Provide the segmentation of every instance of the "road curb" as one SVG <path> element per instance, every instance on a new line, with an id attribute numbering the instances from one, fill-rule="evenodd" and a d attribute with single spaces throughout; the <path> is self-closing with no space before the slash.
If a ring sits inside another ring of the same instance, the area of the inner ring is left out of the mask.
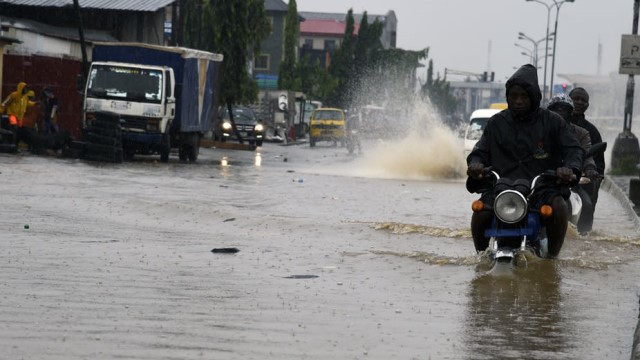
<path id="1" fill-rule="evenodd" d="M 636 213 L 633 205 L 631 201 L 621 188 L 607 175 L 605 175 L 600 188 L 606 191 L 619 201 L 625 211 L 630 218 L 634 221 L 637 231 L 640 231 L 640 218 Z"/>

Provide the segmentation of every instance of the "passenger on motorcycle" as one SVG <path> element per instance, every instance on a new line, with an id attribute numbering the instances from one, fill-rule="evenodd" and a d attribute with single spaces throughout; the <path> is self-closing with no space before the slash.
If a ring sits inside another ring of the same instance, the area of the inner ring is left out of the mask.
<path id="1" fill-rule="evenodd" d="M 583 151 L 575 136 L 571 133 L 565 121 L 558 115 L 546 109 L 540 108 L 541 94 L 537 77 L 537 69 L 528 63 L 519 68 L 506 83 L 506 95 L 508 108 L 494 115 L 489 121 L 479 141 L 467 158 L 467 174 L 472 179 L 481 180 L 486 172 L 485 167 L 490 167 L 502 177 L 510 179 L 532 179 L 537 175 L 548 170 L 555 170 L 559 184 L 555 184 L 536 194 L 534 199 L 535 203 L 551 205 L 553 212 L 552 216 L 544 221 L 547 231 L 549 257 L 556 257 L 559 253 L 563 243 L 568 224 L 568 208 L 565 200 L 569 197 L 570 193 L 566 185 L 575 183 L 581 174 Z M 473 212 L 471 223 L 471 229 L 476 251 L 483 251 L 488 247 L 489 238 L 485 237 L 485 230 L 491 226 L 494 213 L 487 211 Z M 481 201 L 492 206 L 495 195 L 491 190 L 482 194 Z"/>
<path id="2" fill-rule="evenodd" d="M 603 143 L 602 137 L 596 126 L 585 118 L 585 113 L 589 107 L 589 102 L 590 98 L 587 90 L 581 87 L 576 87 L 569 92 L 569 97 L 573 100 L 574 106 L 574 112 L 571 117 L 571 122 L 585 129 L 589 132 L 592 145 Z M 599 189 L 602 181 L 602 177 L 605 173 L 605 160 L 604 151 L 592 155 L 596 164 L 596 168 L 601 177 L 601 178 L 588 184 L 584 184 L 582 187 L 589 193 L 593 207 L 592 212 L 595 211 L 597 204 Z"/>
<path id="3" fill-rule="evenodd" d="M 591 147 L 591 141 L 589 132 L 585 129 L 569 121 L 574 110 L 574 105 L 572 99 L 565 94 L 559 94 L 552 97 L 548 104 L 547 109 L 556 113 L 561 116 L 566 121 L 569 128 L 581 145 L 584 151 L 588 152 Z M 572 188 L 580 197 L 582 201 L 582 208 L 580 217 L 576 226 L 579 233 L 584 235 L 591 230 L 593 221 L 593 207 L 591 199 L 588 192 L 581 184 L 577 184 Z M 596 164 L 592 156 L 584 158 L 582 171 L 584 176 L 591 181 L 598 181 L 600 177 L 596 169 Z"/>

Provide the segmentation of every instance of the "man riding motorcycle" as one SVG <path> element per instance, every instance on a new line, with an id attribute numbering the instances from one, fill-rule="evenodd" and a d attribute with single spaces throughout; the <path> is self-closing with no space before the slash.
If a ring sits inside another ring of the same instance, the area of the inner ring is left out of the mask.
<path id="1" fill-rule="evenodd" d="M 485 167 L 489 167 L 503 178 L 514 179 L 531 179 L 547 170 L 555 170 L 559 183 L 535 194 L 535 203 L 551 205 L 553 211 L 551 217 L 544 220 L 548 239 L 548 256 L 552 258 L 558 255 L 562 246 L 568 223 L 568 208 L 565 200 L 571 195 L 566 185 L 574 185 L 581 175 L 583 150 L 563 119 L 558 115 L 546 109 L 540 108 L 541 94 L 537 77 L 537 69 L 529 63 L 519 68 L 506 83 L 506 95 L 508 108 L 494 115 L 489 121 L 479 141 L 467 158 L 467 175 L 474 180 L 482 180 L 486 173 Z M 489 211 L 473 212 L 471 223 L 471 229 L 476 251 L 481 252 L 488 248 L 489 240 L 485 235 L 485 230 L 491 226 L 493 213 Z M 492 204 L 495 197 L 492 189 L 482 194 L 481 199 L 485 204 Z"/>
<path id="2" fill-rule="evenodd" d="M 569 121 L 574 110 L 574 105 L 572 100 L 567 94 L 559 94 L 552 97 L 548 104 L 547 109 L 556 113 L 562 117 L 567 123 L 568 127 L 580 143 L 584 151 L 588 152 L 592 145 L 589 132 L 585 129 Z M 579 234 L 584 235 L 591 230 L 593 221 L 593 205 L 590 197 L 587 191 L 581 184 L 577 184 L 571 189 L 579 195 L 582 203 L 582 211 L 576 226 Z M 583 175 L 591 181 L 597 181 L 600 177 L 596 169 L 596 164 L 593 157 L 589 156 L 584 158 L 583 169 Z"/>

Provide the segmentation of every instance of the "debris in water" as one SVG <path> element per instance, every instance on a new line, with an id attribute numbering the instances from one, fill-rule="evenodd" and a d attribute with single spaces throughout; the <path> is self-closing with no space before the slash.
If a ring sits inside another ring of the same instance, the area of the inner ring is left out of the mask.
<path id="1" fill-rule="evenodd" d="M 293 279 L 309 279 L 316 278 L 319 276 L 315 275 L 289 275 L 291 276 L 287 276 L 284 278 Z"/>
<path id="2" fill-rule="evenodd" d="M 229 222 L 234 221 L 237 219 L 235 218 L 229 218 L 227 219 L 226 219 L 222 222 Z"/>
<path id="3" fill-rule="evenodd" d="M 236 253 L 240 251 L 238 248 L 232 247 L 230 248 L 215 248 L 210 251 L 213 253 L 227 253 L 231 254 L 232 253 Z"/>
<path id="4" fill-rule="evenodd" d="M 29 224 L 25 224 L 24 227 L 24 229 L 29 229 Z"/>

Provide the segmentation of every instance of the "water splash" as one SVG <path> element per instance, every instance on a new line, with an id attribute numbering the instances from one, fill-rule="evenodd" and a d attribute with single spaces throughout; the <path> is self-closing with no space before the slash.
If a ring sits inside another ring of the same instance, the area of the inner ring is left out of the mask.
<path id="1" fill-rule="evenodd" d="M 378 255 L 383 255 L 401 257 L 409 258 L 432 265 L 447 265 L 470 266 L 476 265 L 480 263 L 480 258 L 476 255 L 464 257 L 453 257 L 440 255 L 428 252 L 399 252 L 388 250 L 373 250 L 372 253 Z"/>
<path id="2" fill-rule="evenodd" d="M 443 124 L 441 118 L 427 101 L 421 100 L 414 103 L 413 110 L 409 116 L 409 131 L 404 137 L 393 139 L 379 138 L 372 149 L 367 149 L 361 162 L 362 166 L 384 177 L 416 179 L 435 178 L 439 179 L 460 178 L 465 174 L 466 166 L 463 156 L 461 139 L 450 128 Z"/>
<path id="3" fill-rule="evenodd" d="M 405 224 L 394 222 L 384 222 L 380 223 L 374 223 L 369 226 L 376 230 L 387 230 L 394 234 L 398 235 L 416 233 L 436 237 L 459 238 L 471 238 L 471 233 L 470 229 L 452 229 L 432 226 L 411 224 Z"/>

